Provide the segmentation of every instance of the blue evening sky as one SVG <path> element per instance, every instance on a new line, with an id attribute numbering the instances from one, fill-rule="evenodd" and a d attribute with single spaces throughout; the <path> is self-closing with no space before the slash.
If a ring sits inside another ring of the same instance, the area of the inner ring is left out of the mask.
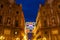
<path id="1" fill-rule="evenodd" d="M 45 0 L 16 0 L 16 4 L 22 4 L 22 9 L 24 13 L 25 21 L 28 22 L 35 22 L 36 20 L 37 15 L 39 7 L 39 4 L 44 5 L 45 4 Z"/>

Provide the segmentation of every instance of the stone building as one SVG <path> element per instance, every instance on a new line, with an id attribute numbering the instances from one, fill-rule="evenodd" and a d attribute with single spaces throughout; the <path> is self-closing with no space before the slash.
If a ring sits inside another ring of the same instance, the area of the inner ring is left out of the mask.
<path id="1" fill-rule="evenodd" d="M 0 36 L 4 36 L 5 38 L 5 40 L 16 40 L 16 38 L 19 38 L 21 40 L 23 39 L 25 33 L 24 32 L 25 23 L 24 16 L 22 9 L 22 6 L 21 5 L 17 5 L 14 0 L 0 0 Z"/>
<path id="2" fill-rule="evenodd" d="M 34 36 L 34 40 L 36 39 L 37 40 L 44 40 L 42 39 L 49 40 L 60 40 L 60 0 L 46 0 L 46 1 L 45 5 L 41 5 L 41 7 L 38 13 L 36 21 L 36 29 L 35 27 L 34 31 L 35 29 L 34 34 L 35 32 Z"/>

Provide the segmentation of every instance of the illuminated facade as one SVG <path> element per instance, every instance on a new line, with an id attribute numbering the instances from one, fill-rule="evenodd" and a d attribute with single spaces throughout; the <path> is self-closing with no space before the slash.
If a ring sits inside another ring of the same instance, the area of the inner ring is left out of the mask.
<path id="1" fill-rule="evenodd" d="M 36 21 L 36 26 L 34 30 L 34 40 L 60 40 L 60 15 L 59 17 L 60 13 L 60 0 L 51 0 L 53 1 L 47 0 L 44 6 L 42 5 L 38 13 Z"/>
<path id="2" fill-rule="evenodd" d="M 3 36 L 5 37 L 5 40 L 22 40 L 24 36 L 25 33 L 24 32 L 25 22 L 23 13 L 22 8 L 22 6 L 20 5 L 16 5 L 14 1 L 15 0 L 0 0 L 0 36 Z M 0 37 L 1 40 L 2 37 Z"/>

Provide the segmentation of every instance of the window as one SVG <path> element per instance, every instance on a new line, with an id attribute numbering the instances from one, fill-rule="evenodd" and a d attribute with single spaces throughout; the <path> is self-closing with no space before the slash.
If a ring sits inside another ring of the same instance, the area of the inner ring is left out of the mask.
<path id="1" fill-rule="evenodd" d="M 2 24 L 2 16 L 0 16 L 0 24 Z"/>
<path id="2" fill-rule="evenodd" d="M 29 26 L 28 24 L 27 26 Z"/>
<path id="3" fill-rule="evenodd" d="M 43 11 L 44 16 L 45 15 L 45 11 Z"/>
<path id="4" fill-rule="evenodd" d="M 58 18 L 60 15 L 60 13 L 57 12 L 58 16 L 57 14 Z"/>
<path id="5" fill-rule="evenodd" d="M 32 30 L 29 31 L 32 32 Z"/>
<path id="6" fill-rule="evenodd" d="M 44 33 L 47 37 L 48 35 L 48 31 L 44 31 Z"/>
<path id="7" fill-rule="evenodd" d="M 55 24 L 55 17 L 54 17 L 50 20 L 52 20 L 52 24 Z"/>
<path id="8" fill-rule="evenodd" d="M 19 14 L 19 11 L 16 11 L 16 14 Z"/>
<path id="9" fill-rule="evenodd" d="M 15 26 L 18 27 L 18 20 L 15 20 Z"/>
<path id="10" fill-rule="evenodd" d="M 10 24 L 11 20 L 12 19 L 8 17 L 7 19 L 7 23 Z"/>
<path id="11" fill-rule="evenodd" d="M 44 27 L 47 27 L 47 20 L 44 20 Z"/>
<path id="12" fill-rule="evenodd" d="M 57 6 L 60 8 L 60 5 Z"/>
<path id="13" fill-rule="evenodd" d="M 34 25 L 33 24 L 33 26 L 34 26 Z"/>
<path id="14" fill-rule="evenodd" d="M 47 31 L 45 31 L 44 34 L 47 34 Z"/>
<path id="15" fill-rule="evenodd" d="M 8 11 L 10 14 L 12 12 L 11 7 L 10 8 Z"/>
<path id="16" fill-rule="evenodd" d="M 36 33 L 37 35 L 39 32 L 39 28 Z"/>
<path id="17" fill-rule="evenodd" d="M 9 9 L 11 9 L 12 5 L 9 5 Z"/>
<path id="18" fill-rule="evenodd" d="M 3 8 L 3 4 L 0 4 L 0 8 Z"/>
<path id="19" fill-rule="evenodd" d="M 43 11 L 43 16 L 47 17 L 47 15 L 45 11 Z"/>

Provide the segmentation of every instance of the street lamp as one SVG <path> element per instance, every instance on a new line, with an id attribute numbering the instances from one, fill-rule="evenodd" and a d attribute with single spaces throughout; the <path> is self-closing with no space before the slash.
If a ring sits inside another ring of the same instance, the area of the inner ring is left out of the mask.
<path id="1" fill-rule="evenodd" d="M 4 40 L 6 38 L 4 36 L 0 36 L 0 40 Z"/>

